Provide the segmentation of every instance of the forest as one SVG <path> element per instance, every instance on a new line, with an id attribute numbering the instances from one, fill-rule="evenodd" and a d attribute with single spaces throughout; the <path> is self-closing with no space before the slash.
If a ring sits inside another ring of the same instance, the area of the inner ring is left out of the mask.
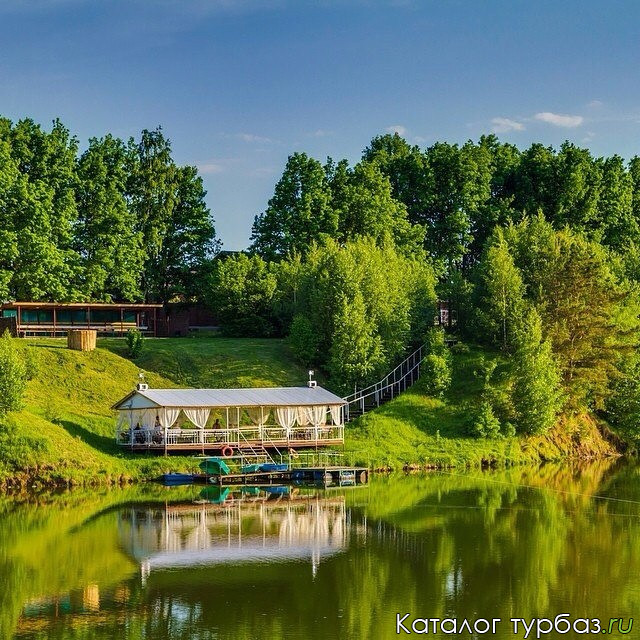
<path id="1" fill-rule="evenodd" d="M 452 313 L 458 351 L 477 344 L 505 362 L 506 375 L 489 356 L 476 375 L 485 382 L 468 429 L 473 436 L 492 437 L 544 433 L 555 424 L 560 414 L 587 411 L 606 421 L 630 441 L 637 437 L 640 414 L 640 360 L 637 354 L 640 306 L 640 158 L 598 157 L 567 141 L 558 150 L 536 143 L 523 151 L 490 135 L 461 145 L 439 142 L 423 150 L 395 134 L 375 137 L 353 167 L 347 160 L 317 160 L 300 151 L 290 155 L 265 210 L 255 217 L 249 250 L 231 255 L 222 254 L 198 169 L 174 164 L 169 141 L 160 129 L 143 131 L 139 139 L 124 141 L 110 135 L 90 140 L 85 151 L 59 120 L 48 132 L 31 120 L 0 122 L 0 299 L 45 300 L 198 301 L 215 309 L 224 334 L 243 337 L 286 337 L 298 361 L 324 371 L 334 389 L 346 392 L 376 379 L 416 345 L 427 342 L 428 354 L 423 365 L 429 394 L 445 394 L 451 379 L 452 351 L 444 346 L 443 331 L 433 327 L 437 301 L 446 300 Z"/>

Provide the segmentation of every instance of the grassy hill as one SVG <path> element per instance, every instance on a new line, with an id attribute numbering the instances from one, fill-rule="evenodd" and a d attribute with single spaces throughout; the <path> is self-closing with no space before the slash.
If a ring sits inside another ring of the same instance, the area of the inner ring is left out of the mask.
<path id="1" fill-rule="evenodd" d="M 151 387 L 233 387 L 302 385 L 307 379 L 306 370 L 294 361 L 284 341 L 272 339 L 231 339 L 217 338 L 147 339 L 144 352 L 134 363 L 126 357 L 125 341 L 117 339 L 100 339 L 96 351 L 85 353 L 68 350 L 64 339 L 34 339 L 20 342 L 34 357 L 38 367 L 35 377 L 29 382 L 23 411 L 9 415 L 0 431 L 0 483 L 106 483 L 153 477 L 170 470 L 183 470 L 194 467 L 193 458 L 169 457 L 125 452 L 114 443 L 115 414 L 109 407 L 133 388 L 142 369 Z M 375 467 L 401 468 L 407 466 L 454 466 L 533 462 L 567 456 L 590 457 L 614 454 L 612 447 L 601 438 L 593 421 L 584 415 L 564 420 L 552 434 L 533 438 L 476 439 L 466 435 L 470 406 L 480 393 L 480 383 L 474 373 L 482 358 L 499 356 L 476 349 L 454 355 L 453 386 L 442 400 L 427 396 L 421 382 L 391 402 L 347 426 L 345 450 L 351 461 Z M 496 377 L 498 386 L 502 383 L 499 365 Z"/>
<path id="2" fill-rule="evenodd" d="M 134 363 L 125 357 L 126 347 L 124 340 L 108 339 L 98 340 L 98 350 L 86 353 L 68 350 L 64 339 L 26 339 L 23 346 L 32 353 L 37 364 L 37 373 L 28 385 L 24 409 L 7 417 L 0 438 L 0 484 L 16 478 L 20 481 L 35 477 L 42 481 L 62 483 L 109 482 L 153 476 L 170 469 L 184 469 L 193 464 L 192 459 L 127 453 L 114 443 L 115 413 L 109 408 L 135 386 L 140 370 L 144 370 L 149 384 L 153 387 L 206 386 L 215 387 L 282 386 L 305 384 L 307 371 L 293 361 L 285 344 L 279 340 L 206 338 L 146 340 L 144 353 Z"/>
<path id="3" fill-rule="evenodd" d="M 501 355 L 476 346 L 453 354 L 453 371 L 451 387 L 442 399 L 427 395 L 423 379 L 384 406 L 364 415 L 351 426 L 346 448 L 352 460 L 376 468 L 478 466 L 538 463 L 542 460 L 557 460 L 568 456 L 585 459 L 617 454 L 611 444 L 603 439 L 593 418 L 588 415 L 563 416 L 551 432 L 541 436 L 483 439 L 469 436 L 469 423 L 482 392 L 483 382 L 476 373 L 491 359 L 498 363 L 491 384 L 495 391 L 505 388 L 508 378 L 508 370 Z"/>

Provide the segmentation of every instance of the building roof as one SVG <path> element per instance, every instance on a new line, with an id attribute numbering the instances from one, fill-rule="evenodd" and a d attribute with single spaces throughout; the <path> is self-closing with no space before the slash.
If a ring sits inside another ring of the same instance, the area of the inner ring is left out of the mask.
<path id="1" fill-rule="evenodd" d="M 0 308 L 12 308 L 16 307 L 35 308 L 85 308 L 90 307 L 94 308 L 117 309 L 123 308 L 129 309 L 162 308 L 163 304 L 148 303 L 113 303 L 85 302 L 81 303 L 77 302 L 38 302 L 28 301 L 26 302 L 14 301 L 8 302 L 0 303 Z"/>
<path id="2" fill-rule="evenodd" d="M 321 387 L 286 387 L 282 388 L 209 389 L 157 389 L 135 390 L 117 403 L 112 408 L 118 410 L 127 410 L 165 407 L 176 408 L 205 408 L 297 406 L 332 405 L 345 405 L 345 400 Z"/>

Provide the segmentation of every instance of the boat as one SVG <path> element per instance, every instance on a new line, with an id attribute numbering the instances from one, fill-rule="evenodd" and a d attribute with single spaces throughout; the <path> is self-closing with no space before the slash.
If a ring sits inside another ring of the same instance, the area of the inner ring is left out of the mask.
<path id="1" fill-rule="evenodd" d="M 179 473 L 165 473 L 161 478 L 162 483 L 167 486 L 171 486 L 192 484 L 194 482 L 194 478 L 193 474 Z"/>
<path id="2" fill-rule="evenodd" d="M 218 457 L 207 457 L 199 465 L 200 469 L 205 473 L 209 475 L 227 475 L 230 473 L 230 469 L 224 460 Z"/>
<path id="3" fill-rule="evenodd" d="M 269 463 L 265 463 L 260 465 L 260 471 L 265 472 L 283 472 L 288 471 L 288 465 L 286 464 Z"/>

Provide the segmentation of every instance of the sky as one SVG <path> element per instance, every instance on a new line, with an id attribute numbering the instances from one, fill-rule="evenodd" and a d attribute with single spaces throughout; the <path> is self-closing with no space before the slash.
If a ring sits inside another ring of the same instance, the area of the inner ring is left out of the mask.
<path id="1" fill-rule="evenodd" d="M 395 131 L 424 148 L 437 141 L 464 142 L 490 132 L 523 148 L 535 141 L 558 147 L 566 139 L 591 149 L 596 156 L 618 154 L 627 159 L 640 152 L 640 3 L 635 0 L 580 1 L 505 0 L 0 0 L 0 114 L 13 120 L 30 117 L 47 127 L 58 117 L 85 146 L 88 139 L 110 133 L 125 138 L 160 125 L 172 143 L 175 161 L 198 166 L 208 192 L 207 201 L 226 250 L 248 247 L 253 217 L 264 210 L 290 153 L 302 150 L 324 162 L 327 156 L 357 161 L 373 136 Z"/>

